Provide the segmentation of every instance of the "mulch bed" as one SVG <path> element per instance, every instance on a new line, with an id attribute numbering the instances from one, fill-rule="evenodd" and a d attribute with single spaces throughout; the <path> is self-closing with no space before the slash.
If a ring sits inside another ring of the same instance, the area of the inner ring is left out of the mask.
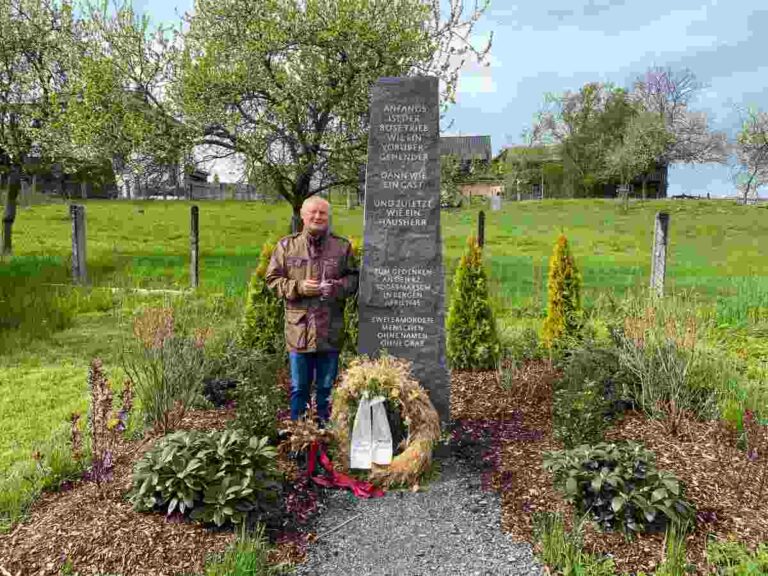
<path id="1" fill-rule="evenodd" d="M 74 570 L 82 575 L 111 573 L 123 575 L 172 576 L 181 573 L 197 573 L 202 572 L 207 554 L 222 552 L 235 537 L 231 531 L 208 530 L 199 524 L 182 521 L 178 514 L 167 518 L 163 515 L 135 512 L 124 496 L 131 486 L 131 474 L 134 464 L 160 438 L 160 434 L 150 434 L 138 441 L 122 441 L 115 449 L 113 479 L 100 486 L 93 482 L 78 481 L 59 492 L 45 494 L 33 504 L 27 519 L 7 534 L 0 536 L 0 568 L 13 575 L 58 575 L 65 562 L 70 561 Z M 223 428 L 228 420 L 234 417 L 234 410 L 192 411 L 185 416 L 179 429 L 213 430 Z"/>
<path id="2" fill-rule="evenodd" d="M 710 534 L 723 539 L 733 537 L 753 548 L 759 543 L 768 541 L 768 497 L 758 501 L 757 495 L 762 463 L 749 461 L 744 452 L 736 448 L 736 439 L 721 422 L 700 422 L 690 418 L 684 418 L 676 436 L 668 434 L 661 422 L 650 420 L 635 412 L 629 412 L 606 433 L 606 440 L 636 440 L 654 452 L 658 469 L 673 472 L 684 484 L 686 497 L 697 509 L 697 528 L 687 539 L 687 558 L 700 575 L 709 573 L 705 557 L 705 545 Z M 553 485 L 551 475 L 542 468 L 542 452 L 563 448 L 552 436 L 552 385 L 558 374 L 544 362 L 531 362 L 519 370 L 510 390 L 501 388 L 496 372 L 455 372 L 452 379 L 452 415 L 454 419 L 469 422 L 499 419 L 522 422 L 515 434 L 500 440 L 500 455 L 491 474 L 491 485 L 502 494 L 502 527 L 517 540 L 532 542 L 533 513 L 542 511 L 563 512 L 567 526 L 573 522 L 573 511 Z M 610 554 L 619 572 L 653 571 L 663 560 L 663 534 L 643 534 L 628 542 L 621 533 L 601 533 L 588 525 L 584 538 L 585 550 L 600 554 Z"/>
<path id="3" fill-rule="evenodd" d="M 57 493 L 46 493 L 33 504 L 27 519 L 8 534 L 0 535 L 0 575 L 57 575 L 67 559 L 81 575 L 106 574 L 160 576 L 202 572 L 207 555 L 223 551 L 235 538 L 233 531 L 209 529 L 175 515 L 136 513 L 125 499 L 134 464 L 160 437 L 151 433 L 139 441 L 122 441 L 115 450 L 113 480 L 100 486 L 92 482 L 79 481 Z M 502 527 L 518 541 L 533 542 L 533 513 L 544 511 L 563 512 L 567 526 L 573 522 L 573 513 L 542 466 L 542 452 L 563 448 L 552 436 L 552 386 L 558 375 L 546 362 L 531 362 L 518 369 L 509 391 L 500 386 L 496 372 L 453 372 L 451 386 L 451 415 L 460 429 L 491 435 L 482 458 L 490 468 L 484 475 L 486 487 L 500 491 L 502 504 Z M 699 574 L 708 573 L 704 553 L 707 536 L 734 537 L 752 547 L 768 540 L 768 498 L 756 501 L 760 462 L 750 462 L 736 446 L 735 437 L 720 423 L 705 423 L 685 418 L 676 436 L 669 435 L 660 423 L 631 412 L 607 432 L 606 440 L 638 440 L 655 453 L 658 468 L 672 472 L 685 484 L 686 496 L 697 508 L 697 528 L 688 538 L 688 561 L 695 565 Z M 640 535 L 630 542 L 619 533 L 601 533 L 587 526 L 584 541 L 586 551 L 612 556 L 619 572 L 651 571 L 663 560 L 663 534 Z M 179 428 L 207 430 L 222 428 L 236 413 L 231 409 L 189 412 Z M 304 544 L 288 541 L 276 549 L 275 560 L 301 560 Z"/>

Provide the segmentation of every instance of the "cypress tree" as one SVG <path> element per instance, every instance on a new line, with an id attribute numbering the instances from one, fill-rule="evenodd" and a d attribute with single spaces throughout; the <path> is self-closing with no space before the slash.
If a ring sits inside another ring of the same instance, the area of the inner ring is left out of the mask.
<path id="1" fill-rule="evenodd" d="M 451 300 L 447 324 L 447 355 L 449 364 L 455 369 L 472 369 L 476 370 L 496 368 L 500 354 L 500 343 L 488 291 L 487 278 L 482 259 L 482 250 L 474 237 L 469 237 L 467 245 L 467 249 L 460 262 L 454 276 Z"/>
<path id="2" fill-rule="evenodd" d="M 580 326 L 581 304 L 580 294 L 581 284 L 581 279 L 565 235 L 561 234 L 555 244 L 549 264 L 548 279 L 548 297 L 547 316 L 543 328 L 543 340 L 550 349 L 554 347 L 565 338 L 575 336 Z"/>
<path id="3" fill-rule="evenodd" d="M 357 349 L 359 329 L 359 322 L 357 294 L 346 299 L 344 310 L 344 339 L 342 344 L 341 353 L 343 360 L 353 357 L 357 355 Z M 350 238 L 351 247 L 355 263 L 359 269 L 361 261 L 362 247 L 359 239 L 355 238 Z"/>
<path id="4" fill-rule="evenodd" d="M 276 245 L 275 241 L 267 240 L 262 247 L 258 266 L 251 276 L 249 283 L 248 291 L 239 340 L 241 346 L 268 353 L 279 353 L 284 351 L 284 311 L 282 302 L 273 291 L 267 287 L 265 277 L 269 262 Z"/>

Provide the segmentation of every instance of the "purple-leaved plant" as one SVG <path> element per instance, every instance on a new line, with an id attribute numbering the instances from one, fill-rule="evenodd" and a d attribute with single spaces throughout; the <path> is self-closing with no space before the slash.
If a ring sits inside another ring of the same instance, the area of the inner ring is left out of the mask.
<path id="1" fill-rule="evenodd" d="M 287 492 L 284 503 L 286 513 L 291 514 L 300 524 L 304 524 L 318 510 L 318 496 L 314 486 L 306 475 L 302 475 L 298 480 L 291 485 Z"/>

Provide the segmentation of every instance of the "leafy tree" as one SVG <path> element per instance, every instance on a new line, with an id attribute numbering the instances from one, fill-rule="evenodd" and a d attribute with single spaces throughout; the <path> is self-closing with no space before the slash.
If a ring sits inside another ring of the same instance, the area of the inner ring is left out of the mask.
<path id="1" fill-rule="evenodd" d="M 467 248 L 454 275 L 453 288 L 447 322 L 447 355 L 450 365 L 455 369 L 488 369 L 496 367 L 500 354 L 500 343 L 488 291 L 487 278 L 482 259 L 482 250 L 474 237 L 469 237 L 467 244 Z"/>
<path id="2" fill-rule="evenodd" d="M 504 177 L 507 191 L 522 194 L 524 189 L 529 190 L 533 184 L 539 184 L 552 191 L 551 183 L 559 190 L 562 178 L 563 165 L 559 158 L 559 152 L 552 146 L 536 146 L 529 142 L 529 146 L 520 146 L 507 149 L 504 155 L 505 165 L 505 172 Z"/>
<path id="3" fill-rule="evenodd" d="M 738 164 L 737 182 L 745 203 L 750 196 L 756 196 L 758 188 L 768 184 L 768 113 L 753 108 L 748 111 L 748 116 L 744 121 L 735 145 Z"/>
<path id="4" fill-rule="evenodd" d="M 453 101 L 460 68 L 470 54 L 482 62 L 491 44 L 478 52 L 468 40 L 475 23 L 489 5 L 487 0 L 465 16 L 463 0 L 267 0 L 251 4 L 236 0 L 197 0 L 184 39 L 183 56 L 178 79 L 170 89 L 187 122 L 195 128 L 198 140 L 223 155 L 240 154 L 245 158 L 251 178 L 271 185 L 293 208 L 292 229 L 300 228 L 300 208 L 305 198 L 331 187 L 358 183 L 357 166 L 364 161 L 367 142 L 369 90 L 379 77 L 429 73 L 441 78 L 443 108 Z"/>
<path id="5" fill-rule="evenodd" d="M 441 206 L 446 207 L 458 207 L 462 201 L 460 188 L 460 184 L 462 180 L 461 173 L 461 169 L 459 159 L 455 154 L 441 156 L 440 160 L 441 176 L 440 182 L 441 186 L 440 197 L 441 195 Z"/>
<path id="6" fill-rule="evenodd" d="M 664 122 L 668 132 L 673 135 L 657 159 L 662 174 L 660 196 L 666 198 L 668 181 L 667 175 L 669 165 L 673 163 L 693 163 L 724 162 L 727 158 L 727 140 L 724 133 L 709 131 L 706 113 L 691 111 L 688 106 L 692 98 L 701 87 L 690 70 L 685 69 L 676 71 L 668 67 L 652 67 L 642 76 L 637 78 L 632 89 L 631 98 L 645 111 L 657 114 Z"/>
<path id="7" fill-rule="evenodd" d="M 648 171 L 654 166 L 658 157 L 674 138 L 668 131 L 664 123 L 658 116 L 652 113 L 644 112 L 628 120 L 622 142 L 608 153 L 606 160 L 606 171 L 608 176 L 617 178 L 622 185 L 628 186 L 635 177 Z M 643 200 L 646 196 L 644 178 L 643 185 Z"/>
<path id="8" fill-rule="evenodd" d="M 48 135 L 47 148 L 57 150 L 59 156 L 71 159 L 65 166 L 66 171 L 76 171 L 78 164 L 108 162 L 112 165 L 119 190 L 128 190 L 158 184 L 170 171 L 178 178 L 178 172 L 170 170 L 189 158 L 192 145 L 191 135 L 166 93 L 177 69 L 179 33 L 165 26 L 152 27 L 147 16 L 138 16 L 131 7 L 130 0 L 118 4 L 113 12 L 109 12 L 106 0 L 94 4 L 86 3 L 87 17 L 82 23 L 85 39 L 76 44 L 70 64 L 70 77 L 65 89 L 56 99 L 55 131 Z"/>
<path id="9" fill-rule="evenodd" d="M 38 136 L 49 128 L 52 110 L 50 98 L 61 89 L 66 80 L 69 48 L 76 31 L 71 2 L 48 0 L 0 0 L 0 163 L 8 173 L 8 189 L 3 217 L 3 235 L 2 250 L 4 254 L 12 253 L 12 229 L 15 218 L 25 160 L 30 156 L 40 152 Z M 44 150 L 44 157 L 50 157 L 50 152 Z"/>
<path id="10" fill-rule="evenodd" d="M 539 114 L 531 135 L 535 144 L 557 144 L 562 159 L 566 180 L 570 185 L 572 196 L 588 196 L 597 193 L 597 186 L 606 181 L 605 160 L 608 152 L 619 143 L 626 124 L 636 113 L 636 109 L 632 104 L 626 91 L 611 84 L 597 83 L 587 83 L 577 92 L 568 91 L 561 95 L 546 94 L 544 111 Z"/>
<path id="11" fill-rule="evenodd" d="M 568 244 L 567 239 L 564 234 L 560 234 L 556 243 L 549 263 L 548 280 L 548 300 L 547 315 L 543 328 L 543 339 L 546 345 L 551 349 L 556 347 L 569 337 L 575 336 L 580 326 L 581 306 L 581 278 Z"/>

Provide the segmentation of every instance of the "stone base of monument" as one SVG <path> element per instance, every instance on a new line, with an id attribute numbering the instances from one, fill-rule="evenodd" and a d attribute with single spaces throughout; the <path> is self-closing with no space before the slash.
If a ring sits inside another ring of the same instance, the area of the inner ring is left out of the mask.
<path id="1" fill-rule="evenodd" d="M 353 423 L 359 402 L 365 392 L 370 396 L 385 396 L 388 405 L 399 407 L 398 418 L 405 424 L 407 435 L 404 442 L 397 440 L 397 427 L 390 425 L 393 443 L 393 457 L 390 464 L 382 466 L 373 464 L 371 470 L 367 472 L 367 479 L 377 485 L 384 487 L 398 486 L 411 487 L 417 484 L 424 473 L 429 469 L 432 459 L 433 449 L 439 440 L 441 431 L 439 415 L 429 398 L 428 392 L 415 381 L 410 372 L 410 361 L 383 355 L 380 359 L 370 360 L 364 357 L 353 360 L 333 392 L 330 428 L 334 438 L 332 454 L 332 460 L 336 469 L 342 472 L 350 471 L 350 440 Z M 397 422 L 393 414 L 390 422 Z"/>

